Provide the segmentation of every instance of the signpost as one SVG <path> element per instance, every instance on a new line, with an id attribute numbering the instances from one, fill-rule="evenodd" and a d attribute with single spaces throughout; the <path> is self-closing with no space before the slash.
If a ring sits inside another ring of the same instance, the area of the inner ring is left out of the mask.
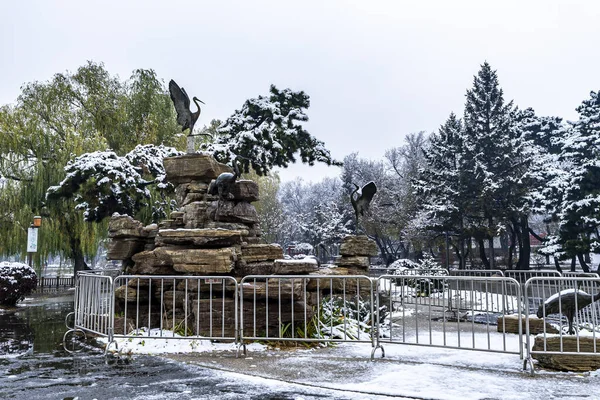
<path id="1" fill-rule="evenodd" d="M 33 227 L 29 227 L 31 228 L 28 228 L 27 251 L 29 253 L 33 253 L 37 252 L 38 238 L 38 229 Z"/>
<path id="2" fill-rule="evenodd" d="M 34 216 L 33 223 L 28 229 L 27 245 L 28 263 L 31 268 L 33 263 L 32 257 L 33 259 L 33 253 L 37 252 L 38 242 L 38 229 L 41 225 L 41 216 Z"/>

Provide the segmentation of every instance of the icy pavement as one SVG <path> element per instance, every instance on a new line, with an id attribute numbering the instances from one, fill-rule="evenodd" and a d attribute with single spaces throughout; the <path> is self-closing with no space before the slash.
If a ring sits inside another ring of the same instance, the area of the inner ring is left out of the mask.
<path id="1" fill-rule="evenodd" d="M 317 400 L 330 399 L 334 400 L 385 399 L 380 396 L 366 396 L 362 394 L 286 382 L 195 365 L 190 365 L 160 357 L 148 356 L 136 356 L 131 358 L 109 359 L 107 364 L 102 356 L 97 354 L 81 354 L 73 357 L 56 354 L 32 358 L 26 357 L 9 360 L 0 358 L 0 399 L 33 400 L 59 399 L 70 400 L 114 399 L 139 400 L 165 399 L 184 400 L 204 399 L 225 400 Z"/>
<path id="2" fill-rule="evenodd" d="M 347 395 L 353 394 L 363 398 L 374 396 L 404 397 L 421 399 L 460 400 L 565 399 L 600 399 L 600 373 L 577 374 L 540 371 L 533 377 L 522 371 L 522 362 L 517 355 L 454 350 L 405 345 L 389 345 L 385 347 L 386 357 L 382 359 L 379 350 L 375 361 L 370 361 L 370 346 L 362 344 L 345 344 L 333 348 L 306 350 L 289 350 L 248 352 L 247 356 L 236 359 L 234 353 L 212 354 L 208 353 L 171 355 L 170 358 L 187 363 L 271 379 L 283 382 L 338 390 Z"/>

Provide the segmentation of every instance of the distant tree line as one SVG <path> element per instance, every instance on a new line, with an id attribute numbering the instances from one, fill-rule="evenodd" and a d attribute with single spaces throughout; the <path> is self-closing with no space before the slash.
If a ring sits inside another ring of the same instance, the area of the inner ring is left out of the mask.
<path id="1" fill-rule="evenodd" d="M 378 244 L 383 264 L 402 258 L 420 258 L 428 252 L 439 257 L 446 244 L 461 267 L 529 269 L 532 253 L 531 236 L 543 242 L 539 253 L 551 257 L 558 269 L 567 260 L 589 272 L 589 253 L 599 253 L 600 197 L 600 99 L 596 91 L 577 108 L 579 119 L 571 123 L 554 116 L 537 116 L 532 108 L 521 109 L 505 99 L 496 73 L 487 62 L 482 65 L 467 93 L 462 117 L 452 112 L 436 133 L 409 133 L 400 144 L 387 150 L 381 160 L 366 160 L 355 153 L 347 155 L 341 163 L 333 159 L 323 143 L 308 133 L 302 125 L 308 118 L 309 97 L 305 93 L 271 87 L 267 95 L 249 99 L 225 121 L 214 120 L 203 128 L 198 150 L 211 152 L 219 161 L 229 163 L 235 157 L 242 165 L 245 177 L 258 180 L 262 198 L 257 204 L 264 240 L 287 245 L 303 242 L 325 252 L 355 230 L 368 235 Z M 50 81 L 25 84 L 15 104 L 0 107 L 0 255 L 23 254 L 27 228 L 34 214 L 45 216 L 37 263 L 53 254 L 72 259 L 77 270 L 86 268 L 85 260 L 95 255 L 106 236 L 106 218 L 114 212 L 127 213 L 147 223 L 160 220 L 175 208 L 171 187 L 164 180 L 163 157 L 182 153 L 186 140 L 176 124 L 175 112 L 164 84 L 152 70 L 136 70 L 126 82 L 109 74 L 101 64 L 90 62 L 71 73 L 56 74 Z M 297 181 L 281 183 L 273 167 L 284 167 L 298 158 L 311 166 L 315 162 L 342 166 L 341 176 L 314 182 Z M 374 181 L 379 187 L 367 217 L 356 228 L 349 195 L 358 186 Z M 496 257 L 494 242 L 501 244 L 503 258 Z"/>
<path id="2" fill-rule="evenodd" d="M 330 222 L 331 240 L 353 228 L 348 197 L 355 183 L 361 185 L 372 179 L 379 187 L 365 230 L 378 243 L 384 263 L 389 263 L 398 258 L 415 257 L 444 248 L 446 241 L 459 267 L 506 268 L 528 269 L 532 258 L 531 236 L 543 243 L 538 254 L 548 256 L 559 270 L 562 261 L 571 261 L 571 269 L 579 264 L 584 271 L 590 271 L 589 253 L 600 253 L 599 231 L 600 213 L 600 96 L 593 90 L 577 109 L 580 118 L 572 123 L 555 116 L 537 116 L 532 108 L 521 109 L 505 99 L 496 73 L 486 61 L 474 78 L 472 88 L 467 90 L 465 108 L 461 118 L 452 112 L 437 132 L 427 135 L 423 132 L 406 135 L 403 145 L 387 150 L 382 161 L 360 159 L 356 153 L 346 156 L 340 179 L 327 179 L 319 183 L 285 183 L 279 190 L 283 215 L 299 229 L 288 231 L 284 241 L 306 241 L 316 246 L 330 239 L 322 239 L 314 233 L 323 227 L 313 210 L 330 210 L 324 220 Z M 494 240 L 505 250 L 502 259 L 496 257 Z M 322 186 L 328 187 L 323 196 Z"/>

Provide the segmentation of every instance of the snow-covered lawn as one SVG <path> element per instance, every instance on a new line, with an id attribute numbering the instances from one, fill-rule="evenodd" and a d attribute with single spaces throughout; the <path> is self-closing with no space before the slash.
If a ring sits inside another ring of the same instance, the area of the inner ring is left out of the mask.
<path id="1" fill-rule="evenodd" d="M 109 352 L 118 352 L 122 354 L 166 354 L 189 353 L 236 351 L 238 346 L 234 343 L 219 343 L 201 339 L 191 339 L 183 337 L 171 331 L 154 328 L 148 331 L 147 328 L 140 328 L 137 333 L 140 337 L 130 338 L 115 337 L 116 347 L 114 343 L 109 346 Z M 267 348 L 264 344 L 252 343 L 247 346 L 248 350 L 257 351 L 261 351 Z M 106 337 L 102 337 L 97 339 L 100 344 L 106 345 L 108 341 Z"/>

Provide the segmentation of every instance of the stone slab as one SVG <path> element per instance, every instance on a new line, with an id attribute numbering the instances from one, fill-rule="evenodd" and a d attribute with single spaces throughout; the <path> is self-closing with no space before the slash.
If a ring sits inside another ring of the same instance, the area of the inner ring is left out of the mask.
<path id="1" fill-rule="evenodd" d="M 107 260 L 125 260 L 130 258 L 139 252 L 143 251 L 146 244 L 146 240 L 140 240 L 132 238 L 115 239 L 113 238 L 109 243 L 107 247 Z"/>
<path id="2" fill-rule="evenodd" d="M 258 184 L 251 180 L 238 180 L 232 188 L 231 193 L 234 199 L 239 201 L 254 202 L 259 200 L 259 191 Z"/>
<path id="3" fill-rule="evenodd" d="M 250 244 L 241 246 L 241 260 L 247 263 L 257 262 L 264 261 L 272 261 L 283 258 L 283 251 L 280 245 L 276 244 Z"/>
<path id="4" fill-rule="evenodd" d="M 349 235 L 343 238 L 340 248 L 340 254 L 343 256 L 378 256 L 378 248 L 375 242 L 364 235 L 360 235 L 356 236 L 352 235 Z"/>
<path id="5" fill-rule="evenodd" d="M 174 157 L 168 157 L 163 160 L 166 173 L 166 180 L 174 184 L 187 183 L 195 181 L 207 183 L 214 179 L 224 172 L 233 172 L 229 166 L 218 162 L 211 155 L 196 153 L 198 154 L 190 154 Z"/>
<path id="6" fill-rule="evenodd" d="M 574 335 L 558 335 L 546 336 L 546 341 L 542 335 L 537 335 L 533 347 L 533 351 L 543 351 L 545 342 L 546 351 L 590 353 L 595 353 L 594 346 L 596 347 L 596 353 L 600 348 L 600 339 L 589 336 L 581 336 L 578 338 Z M 542 354 L 533 353 L 532 357 L 537 360 L 541 367 L 555 370 L 577 372 L 583 372 L 596 370 L 600 368 L 600 354 L 590 355 L 579 354 L 575 355 L 560 354 L 556 355 Z"/>
<path id="7" fill-rule="evenodd" d="M 364 269 L 368 269 L 369 265 L 370 265 L 370 261 L 368 256 L 344 256 L 344 255 L 339 258 L 335 260 L 335 264 L 339 266 L 347 267 L 351 267 Z"/>
<path id="8" fill-rule="evenodd" d="M 242 242 L 242 236 L 245 236 L 249 233 L 246 231 L 219 229 L 169 229 L 159 230 L 155 242 L 157 247 L 170 245 L 179 246 L 204 247 L 227 247 L 235 245 L 240 245 Z"/>

